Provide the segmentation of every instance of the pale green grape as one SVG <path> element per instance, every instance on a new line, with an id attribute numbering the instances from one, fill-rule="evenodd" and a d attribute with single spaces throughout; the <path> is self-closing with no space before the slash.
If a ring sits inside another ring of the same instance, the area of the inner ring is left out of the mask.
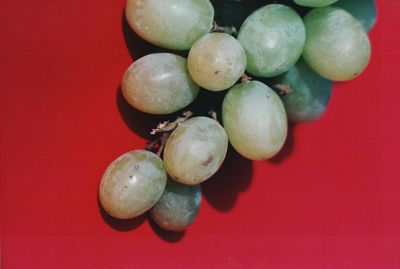
<path id="1" fill-rule="evenodd" d="M 125 11 L 127 20 L 132 29 L 141 37 L 149 42 L 161 47 L 178 50 L 188 50 L 197 39 L 206 34 L 211 30 L 214 16 L 214 9 L 209 0 L 127 0 Z"/>
<path id="2" fill-rule="evenodd" d="M 160 198 L 165 188 L 167 180 L 167 175 L 161 159 L 153 153 L 143 150 L 135 150 L 124 154 L 112 162 L 106 170 L 102 178 L 99 190 L 99 198 L 102 206 L 107 213 L 116 218 L 123 219 L 133 218 L 142 214 L 151 208 Z"/>
<path id="3" fill-rule="evenodd" d="M 239 42 L 230 35 L 223 33 L 211 33 L 204 36 L 197 41 L 190 50 L 188 58 L 188 69 L 191 76 L 197 84 L 206 89 L 213 91 L 220 91 L 230 88 L 241 76 L 245 70 L 246 66 L 246 56 L 243 48 Z"/>
<path id="4" fill-rule="evenodd" d="M 156 223 L 165 230 L 172 231 L 180 231 L 184 230 L 195 221 L 196 217 L 197 217 L 201 202 L 201 190 L 200 185 L 193 185 L 193 186 L 181 184 L 173 180 L 168 180 L 167 185 L 163 194 L 160 199 L 150 211 L 151 216 Z"/>
<path id="5" fill-rule="evenodd" d="M 369 39 L 361 24 L 345 10 L 335 7 L 326 7 L 315 9 L 308 13 L 304 19 L 307 35 L 303 55 L 305 60 L 317 73 L 326 78 L 335 81 L 344 81 L 349 80 L 359 75 L 366 67 L 369 61 L 371 53 L 371 49 Z"/>
<path id="6" fill-rule="evenodd" d="M 299 60 L 293 68 L 292 68 L 286 73 L 277 78 L 277 82 L 282 86 L 288 86 L 292 92 L 281 96 L 283 102 L 289 119 L 294 122 L 306 122 L 315 120 L 321 117 L 326 109 L 330 99 L 332 90 L 333 82 L 323 78 L 313 71 L 303 60 Z"/>
<path id="7" fill-rule="evenodd" d="M 295 3 L 302 6 L 313 7 L 322 7 L 327 6 L 338 1 L 339 0 L 294 0 Z"/>
<path id="8" fill-rule="evenodd" d="M 242 156 L 253 160 L 268 159 L 275 155 L 282 147 L 285 141 L 287 134 L 287 119 L 284 107 L 278 95 L 271 89 L 263 83 L 256 81 L 250 81 L 236 85 L 230 89 L 224 99 L 222 109 L 223 124 L 231 144 Z"/>
<path id="9" fill-rule="evenodd" d="M 126 70 L 121 83 L 122 91 L 123 95 L 129 104 L 141 111 L 153 114 L 167 114 L 175 112 L 191 103 L 197 96 L 199 88 L 191 78 L 187 70 L 187 63 L 186 59 L 180 56 L 169 53 L 153 53 L 145 56 L 136 61 Z"/>
<path id="10" fill-rule="evenodd" d="M 184 122 L 173 131 L 166 144 L 163 157 L 166 171 L 173 179 L 181 183 L 191 185 L 199 184 L 212 176 L 220 167 L 226 155 L 228 144 L 228 139 L 222 126 L 214 120 L 206 117 L 194 117 Z"/>
<path id="11" fill-rule="evenodd" d="M 299 58 L 303 50 L 305 39 L 305 31 L 303 23 L 299 15 L 292 8 L 278 4 L 272 4 L 263 7 L 252 13 L 244 22 L 239 32 L 238 39 L 246 51 L 247 59 L 247 66 L 246 70 L 252 75 L 264 77 L 272 77 L 283 73 L 290 69 L 296 62 Z"/>

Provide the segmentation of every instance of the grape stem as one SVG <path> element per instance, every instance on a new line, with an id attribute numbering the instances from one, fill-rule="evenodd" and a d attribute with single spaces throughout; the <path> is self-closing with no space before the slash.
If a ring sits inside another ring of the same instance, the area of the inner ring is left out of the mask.
<path id="1" fill-rule="evenodd" d="M 178 117 L 175 121 L 171 122 L 169 121 L 165 121 L 161 123 L 159 123 L 155 129 L 152 129 L 151 134 L 154 135 L 158 133 L 169 132 L 173 131 L 176 128 L 182 123 L 192 116 L 193 116 L 193 112 L 189 111 L 186 111 L 182 113 L 182 116 Z"/>
<path id="2" fill-rule="evenodd" d="M 155 129 L 152 129 L 151 134 L 154 135 L 159 134 L 157 138 L 153 141 L 149 141 L 146 145 L 146 150 L 153 152 L 159 156 L 161 158 L 162 153 L 165 147 L 167 141 L 170 135 L 174 129 L 175 129 L 182 123 L 192 116 L 193 116 L 193 112 L 189 111 L 182 112 L 182 116 L 178 117 L 175 121 L 172 122 L 166 121 L 159 123 Z"/>
<path id="3" fill-rule="evenodd" d="M 249 76 L 245 73 L 242 74 L 244 75 L 242 75 L 240 80 L 242 83 L 250 81 L 250 80 L 253 78 Z"/>
<path id="4" fill-rule="evenodd" d="M 219 122 L 217 118 L 217 114 L 214 108 L 212 108 L 208 113 L 211 117 L 211 118 L 217 122 Z"/>
<path id="5" fill-rule="evenodd" d="M 291 85 L 285 84 L 277 84 L 273 86 L 274 89 L 278 91 L 279 91 L 280 96 L 281 95 L 288 95 L 293 91 L 291 87 L 289 86 Z"/>
<path id="6" fill-rule="evenodd" d="M 159 156 L 161 159 L 161 156 L 165 146 L 167 140 L 170 135 L 170 132 L 165 132 L 161 134 L 160 135 L 156 140 L 147 143 L 146 146 L 146 150 L 153 152 Z"/>
<path id="7" fill-rule="evenodd" d="M 235 36 L 238 34 L 236 27 L 232 26 L 219 26 L 214 20 L 213 26 L 210 32 L 219 32 L 229 34 Z"/>

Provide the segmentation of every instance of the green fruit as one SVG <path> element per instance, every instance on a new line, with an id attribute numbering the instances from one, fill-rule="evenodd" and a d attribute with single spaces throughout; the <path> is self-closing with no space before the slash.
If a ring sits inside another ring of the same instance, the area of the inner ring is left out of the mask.
<path id="1" fill-rule="evenodd" d="M 154 221 L 162 228 L 169 231 L 180 231 L 184 230 L 194 222 L 198 214 L 201 201 L 201 190 L 200 185 L 195 185 L 191 186 L 178 183 L 173 180 L 168 180 L 167 185 L 163 194 L 160 199 L 150 211 L 150 214 Z"/>
<path id="2" fill-rule="evenodd" d="M 154 206 L 161 196 L 165 188 L 167 180 L 167 176 L 162 161 L 158 156 L 151 152 L 143 150 L 136 150 L 124 154 L 112 162 L 106 170 L 101 181 L 99 191 L 99 199 L 102 206 L 107 213 L 116 218 L 123 219 L 128 219 L 133 218 L 142 214 Z"/>
<path id="3" fill-rule="evenodd" d="M 206 34 L 211 30 L 214 18 L 214 9 L 211 3 L 207 0 L 127 0 L 125 11 L 127 20 L 132 29 L 141 37 L 149 42 L 161 47 L 177 50 L 188 50 L 197 39 Z"/>
<path id="4" fill-rule="evenodd" d="M 316 9 L 308 13 L 304 19 L 307 34 L 305 48 L 304 46 L 303 57 L 310 67 L 323 77 L 335 81 L 344 81 L 352 79 L 359 75 L 366 67 L 369 61 L 371 53 L 371 48 L 368 36 L 359 22 L 345 10 L 335 7 L 325 7 Z"/>
<path id="5" fill-rule="evenodd" d="M 305 39 L 305 31 L 303 23 L 299 15 L 292 8 L 282 5 L 276 4 L 272 4 L 263 7 L 253 12 L 246 20 L 241 27 L 238 35 L 238 39 L 246 51 L 247 59 L 247 70 L 251 75 L 263 77 L 272 77 L 283 73 L 289 70 L 298 60 L 303 50 Z"/>
<path id="6" fill-rule="evenodd" d="M 272 158 L 282 147 L 286 139 L 287 133 L 287 119 L 284 107 L 278 95 L 271 89 L 263 83 L 256 81 L 250 81 L 235 85 L 229 90 L 224 99 L 222 107 L 222 112 L 223 124 L 231 144 L 241 155 L 249 159 L 256 160 Z"/>
<path id="7" fill-rule="evenodd" d="M 278 87 L 288 87 L 291 92 L 280 96 L 284 104 L 288 119 L 294 122 L 306 122 L 313 121 L 321 117 L 324 112 L 325 112 L 331 96 L 333 82 L 323 78 L 313 71 L 303 60 L 299 60 L 294 67 L 277 79 Z"/>

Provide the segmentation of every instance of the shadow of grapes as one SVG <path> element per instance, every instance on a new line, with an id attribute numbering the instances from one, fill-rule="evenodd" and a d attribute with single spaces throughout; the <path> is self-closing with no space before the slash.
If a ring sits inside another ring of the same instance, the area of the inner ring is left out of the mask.
<path id="1" fill-rule="evenodd" d="M 155 222 L 148 214 L 148 221 L 150 225 L 150 226 L 157 236 L 163 240 L 170 243 L 175 243 L 180 241 L 184 236 L 186 232 L 187 231 L 177 231 L 179 232 L 168 231 L 163 229 L 155 223 Z"/>
<path id="2" fill-rule="evenodd" d="M 231 147 L 229 147 L 226 158 L 222 166 L 214 176 L 202 184 L 202 192 L 204 197 L 208 202 L 212 206 L 217 210 L 225 212 L 230 210 L 234 207 L 239 195 L 247 190 L 250 185 L 252 177 L 252 161 L 248 160 L 241 156 Z"/>
<path id="3" fill-rule="evenodd" d="M 215 9 L 215 20 L 218 25 L 225 26 L 235 26 L 238 31 L 241 25 L 250 14 L 256 9 L 269 4 L 281 4 L 289 6 L 296 9 L 300 16 L 304 17 L 303 16 L 308 13 L 311 9 L 306 7 L 302 7 L 294 3 L 293 0 L 211 0 L 212 3 Z"/>
<path id="4" fill-rule="evenodd" d="M 294 132 L 295 134 L 296 123 L 289 122 L 288 125 L 288 132 L 287 137 L 285 143 L 280 151 L 275 156 L 268 160 L 270 163 L 275 164 L 279 164 L 286 159 L 286 157 L 290 155 L 293 151 L 295 146 Z"/>
<path id="5" fill-rule="evenodd" d="M 125 10 L 123 10 L 121 17 L 121 21 L 122 31 L 126 47 L 132 59 L 132 60 L 136 60 L 146 55 L 153 53 L 158 53 L 167 52 L 177 54 L 187 58 L 188 51 L 176 51 L 162 48 L 154 45 L 144 40 L 131 29 L 125 15 Z"/>
<path id="6" fill-rule="evenodd" d="M 101 205 L 99 198 L 97 196 L 97 202 L 99 211 L 102 218 L 104 222 L 115 230 L 117 231 L 124 232 L 128 232 L 132 230 L 137 228 L 143 224 L 146 219 L 146 214 L 137 217 L 132 219 L 124 220 L 115 218 L 111 216 L 105 211 Z"/>
<path id="7" fill-rule="evenodd" d="M 157 123 L 171 119 L 172 116 L 178 116 L 174 114 L 172 115 L 153 115 L 142 112 L 132 107 L 124 98 L 122 93 L 121 86 L 118 86 L 116 93 L 116 99 L 117 107 L 122 118 L 126 125 L 135 133 L 143 138 L 150 140 L 152 138 L 150 134 L 151 130 L 156 127 Z"/>

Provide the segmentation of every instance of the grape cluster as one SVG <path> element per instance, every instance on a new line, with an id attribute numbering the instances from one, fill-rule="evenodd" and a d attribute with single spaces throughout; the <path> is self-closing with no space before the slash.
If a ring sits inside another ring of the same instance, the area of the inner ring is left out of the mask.
<path id="1" fill-rule="evenodd" d="M 201 202 L 200 184 L 214 175 L 221 166 L 225 158 L 229 144 L 244 157 L 253 160 L 269 159 L 278 153 L 285 143 L 288 131 L 288 119 L 294 122 L 306 122 L 318 119 L 325 111 L 331 95 L 333 81 L 345 81 L 355 78 L 366 68 L 372 52 L 367 32 L 372 24 L 361 23 L 340 4 L 343 0 L 295 0 L 288 5 L 272 3 L 256 8 L 240 24 L 239 32 L 233 27 L 221 27 L 215 24 L 215 12 L 213 4 L 208 0 L 127 0 L 125 11 L 127 20 L 132 29 L 144 40 L 166 49 L 179 51 L 188 50 L 187 58 L 170 52 L 149 54 L 137 60 L 124 72 L 121 85 L 123 96 L 130 105 L 143 112 L 160 115 L 170 114 L 185 108 L 195 100 L 199 91 L 226 92 L 222 104 L 222 126 L 213 111 L 211 117 L 195 116 L 189 110 L 174 121 L 161 123 L 151 132 L 159 136 L 157 143 L 150 143 L 149 150 L 134 150 L 124 154 L 112 162 L 103 175 L 99 190 L 99 200 L 105 211 L 115 218 L 128 219 L 136 217 L 148 211 L 156 223 L 166 230 L 179 231 L 186 229 L 196 218 Z M 302 18 L 296 10 L 307 7 L 308 13 Z M 224 2 L 246 2 L 233 0 Z"/>

